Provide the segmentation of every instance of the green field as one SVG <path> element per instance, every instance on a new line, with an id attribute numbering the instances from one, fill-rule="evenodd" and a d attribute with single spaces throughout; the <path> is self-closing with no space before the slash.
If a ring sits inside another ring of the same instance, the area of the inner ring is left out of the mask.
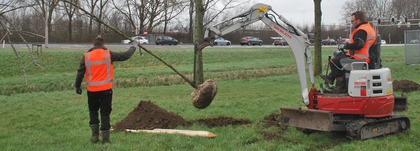
<path id="1" fill-rule="evenodd" d="M 140 100 L 149 100 L 166 110 L 177 114 L 188 120 L 225 116 L 237 119 L 249 119 L 253 124 L 246 125 L 209 128 L 203 125 L 196 124 L 190 127 L 183 127 L 179 129 L 202 130 L 214 132 L 218 136 L 212 139 L 179 135 L 111 132 L 111 145 L 91 144 L 86 92 L 85 86 L 82 95 L 77 95 L 73 89 L 76 71 L 83 54 L 81 50 L 66 49 L 60 50 L 46 49 L 42 55 L 35 56 L 38 66 L 31 62 L 28 50 L 18 50 L 27 76 L 24 76 L 21 64 L 12 50 L 0 49 L 0 63 L 2 68 L 0 74 L 0 150 L 165 150 L 352 150 L 418 150 L 420 146 L 420 109 L 416 108 L 420 105 L 420 91 L 407 93 L 409 108 L 404 114 L 411 119 L 411 129 L 404 133 L 366 140 L 347 140 L 343 134 L 320 132 L 307 135 L 291 127 L 286 130 L 275 127 L 264 127 L 261 123 L 266 115 L 279 111 L 279 107 L 300 107 L 305 105 L 301 102 L 300 85 L 293 55 L 289 48 L 262 48 L 257 46 L 253 47 L 234 48 L 210 47 L 203 50 L 205 79 L 214 79 L 219 87 L 217 95 L 210 106 L 202 110 L 192 107 L 190 95 L 193 89 L 170 69 L 146 53 L 142 55 L 137 52 L 127 61 L 114 63 L 115 71 L 113 106 L 111 125 L 121 120 L 137 106 Z M 404 47 L 382 47 L 383 66 L 391 68 L 393 80 L 407 79 L 419 83 L 420 65 L 404 65 Z M 191 78 L 193 65 L 193 52 L 189 49 L 173 47 L 152 50 L 177 69 Z M 270 139 L 260 135 L 264 132 L 276 133 L 275 139 Z M 334 48 L 324 48 L 323 53 L 324 61 Z M 316 87 L 322 81 L 317 77 Z M 400 95 L 401 91 L 394 94 Z"/>

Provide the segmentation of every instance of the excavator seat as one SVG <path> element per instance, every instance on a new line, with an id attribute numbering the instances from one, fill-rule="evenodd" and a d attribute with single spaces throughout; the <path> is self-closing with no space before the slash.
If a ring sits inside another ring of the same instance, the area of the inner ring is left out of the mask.
<path id="1" fill-rule="evenodd" d="M 380 44 L 381 39 L 380 35 L 378 35 L 376 40 L 374 44 L 370 47 L 369 52 L 370 63 L 368 65 L 370 70 L 371 69 L 378 69 L 382 67 L 380 55 L 381 51 L 381 42 Z"/>

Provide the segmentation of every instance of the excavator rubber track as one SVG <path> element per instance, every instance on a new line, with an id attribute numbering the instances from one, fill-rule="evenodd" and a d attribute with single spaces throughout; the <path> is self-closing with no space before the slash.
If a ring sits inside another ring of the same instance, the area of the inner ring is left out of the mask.
<path id="1" fill-rule="evenodd" d="M 402 115 L 392 115 L 392 116 L 381 118 L 366 118 L 355 120 L 351 122 L 346 125 L 347 137 L 350 139 L 360 139 L 362 140 L 376 137 L 383 136 L 389 134 L 398 132 L 402 132 L 409 129 L 410 127 L 410 120 L 406 117 Z"/>

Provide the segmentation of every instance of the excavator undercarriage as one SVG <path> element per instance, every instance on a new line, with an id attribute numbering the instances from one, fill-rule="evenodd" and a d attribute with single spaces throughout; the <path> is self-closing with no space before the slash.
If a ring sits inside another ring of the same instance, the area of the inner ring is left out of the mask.
<path id="1" fill-rule="evenodd" d="M 377 137 L 383 136 L 394 133 L 403 132 L 410 128 L 410 120 L 406 116 L 399 114 L 393 114 L 389 116 L 378 118 L 369 118 L 358 115 L 340 114 L 333 114 L 332 112 L 320 110 L 303 108 L 281 108 L 280 121 L 280 125 L 289 126 L 295 127 L 300 129 L 306 133 L 312 131 L 339 132 L 346 132 L 346 137 L 350 139 L 360 139 L 362 140 Z M 405 97 L 396 97 L 395 101 L 394 112 L 401 112 L 407 110 L 407 103 Z"/>

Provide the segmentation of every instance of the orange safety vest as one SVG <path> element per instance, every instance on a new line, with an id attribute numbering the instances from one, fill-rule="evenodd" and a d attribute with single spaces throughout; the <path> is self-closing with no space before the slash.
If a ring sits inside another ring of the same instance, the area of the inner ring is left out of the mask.
<path id="1" fill-rule="evenodd" d="M 85 74 L 86 78 L 87 86 L 88 91 L 93 92 L 95 92 L 107 90 L 112 88 L 112 82 L 114 73 L 113 68 L 112 62 L 111 61 L 110 50 L 105 50 L 101 48 L 97 48 L 87 53 L 85 51 L 84 56 L 86 70 Z"/>
<path id="2" fill-rule="evenodd" d="M 372 26 L 368 23 L 365 24 L 361 24 L 357 29 L 353 30 L 352 35 L 353 35 L 350 40 L 349 43 L 354 43 L 354 41 L 353 37 L 356 33 L 357 31 L 362 30 L 366 31 L 367 35 L 367 38 L 365 44 L 362 48 L 358 50 L 354 50 L 354 54 L 352 57 L 349 50 L 346 55 L 358 60 L 365 60 L 368 64 L 370 61 L 369 54 L 369 50 L 376 40 L 376 33 Z"/>

